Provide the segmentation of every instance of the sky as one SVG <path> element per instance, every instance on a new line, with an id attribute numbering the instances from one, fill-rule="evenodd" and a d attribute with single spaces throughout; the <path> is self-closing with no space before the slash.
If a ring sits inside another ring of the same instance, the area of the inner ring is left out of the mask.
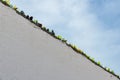
<path id="1" fill-rule="evenodd" d="M 66 40 L 67 38 L 68 42 L 74 44 L 84 51 L 86 54 L 94 58 L 95 58 L 96 61 L 100 61 L 102 65 L 111 68 L 116 73 L 119 75 L 120 75 L 120 30 L 120 9 L 119 11 L 120 5 L 120 0 L 11 0 L 11 2 L 12 4 L 17 6 L 20 10 L 22 10 L 27 14 L 31 15 L 32 16 L 45 26 L 50 29 L 52 30 L 53 29 L 57 35 L 62 35 Z"/>

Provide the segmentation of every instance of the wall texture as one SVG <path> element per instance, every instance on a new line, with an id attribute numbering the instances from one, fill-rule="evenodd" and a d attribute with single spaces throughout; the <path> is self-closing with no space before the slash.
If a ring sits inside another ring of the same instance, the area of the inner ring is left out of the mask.
<path id="1" fill-rule="evenodd" d="M 56 39 L 55 39 L 45 32 L 21 16 L 17 14 L 16 13 L 15 11 L 6 6 L 4 6 L 1 2 L 0 5 L 0 80 L 120 80 L 111 74 L 105 71 L 101 68 L 92 63 L 92 62 L 83 56 L 79 54 L 78 54 L 69 47 L 67 46 L 63 43 Z"/>

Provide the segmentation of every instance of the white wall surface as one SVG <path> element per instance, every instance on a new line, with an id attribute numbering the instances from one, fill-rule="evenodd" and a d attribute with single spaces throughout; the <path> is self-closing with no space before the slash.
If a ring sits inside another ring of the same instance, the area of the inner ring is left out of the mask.
<path id="1" fill-rule="evenodd" d="M 16 13 L 16 12 L 8 7 L 4 6 L 1 2 L 0 5 L 0 80 L 120 80 L 109 73 L 105 71 L 99 67 L 95 65 L 90 61 L 81 55 L 75 52 L 69 47 L 64 44 L 58 40 L 55 39 L 45 32 L 40 29 L 36 26 L 25 19 L 21 16 L 17 14 Z"/>

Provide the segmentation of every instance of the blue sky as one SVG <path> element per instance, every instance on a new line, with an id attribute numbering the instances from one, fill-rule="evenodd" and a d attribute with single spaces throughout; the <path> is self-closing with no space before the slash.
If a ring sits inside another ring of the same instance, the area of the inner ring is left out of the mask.
<path id="1" fill-rule="evenodd" d="M 27 14 L 34 16 L 34 18 L 38 19 L 40 23 L 41 23 L 48 28 L 53 29 L 56 33 L 57 34 L 61 35 L 71 43 L 76 45 L 86 53 L 92 57 L 94 57 L 96 61 L 100 61 L 103 65 L 108 67 L 115 71 L 116 73 L 120 75 L 120 50 L 120 9 L 119 11 L 120 5 L 120 0 L 28 0 L 11 0 L 11 3 L 17 5 L 17 7 L 21 10 L 22 10 Z"/>

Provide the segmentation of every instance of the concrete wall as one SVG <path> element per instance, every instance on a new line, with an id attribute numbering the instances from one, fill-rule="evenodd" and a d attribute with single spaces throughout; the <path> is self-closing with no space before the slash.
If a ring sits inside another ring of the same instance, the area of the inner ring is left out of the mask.
<path id="1" fill-rule="evenodd" d="M 58 40 L 55 39 L 45 32 L 43 31 L 33 24 L 19 15 L 13 10 L 5 6 L 1 3 L 0 4 L 0 80 L 119 80 L 119 79 L 95 65 L 90 61 L 83 56 L 75 52 L 69 47 L 64 44 Z"/>

